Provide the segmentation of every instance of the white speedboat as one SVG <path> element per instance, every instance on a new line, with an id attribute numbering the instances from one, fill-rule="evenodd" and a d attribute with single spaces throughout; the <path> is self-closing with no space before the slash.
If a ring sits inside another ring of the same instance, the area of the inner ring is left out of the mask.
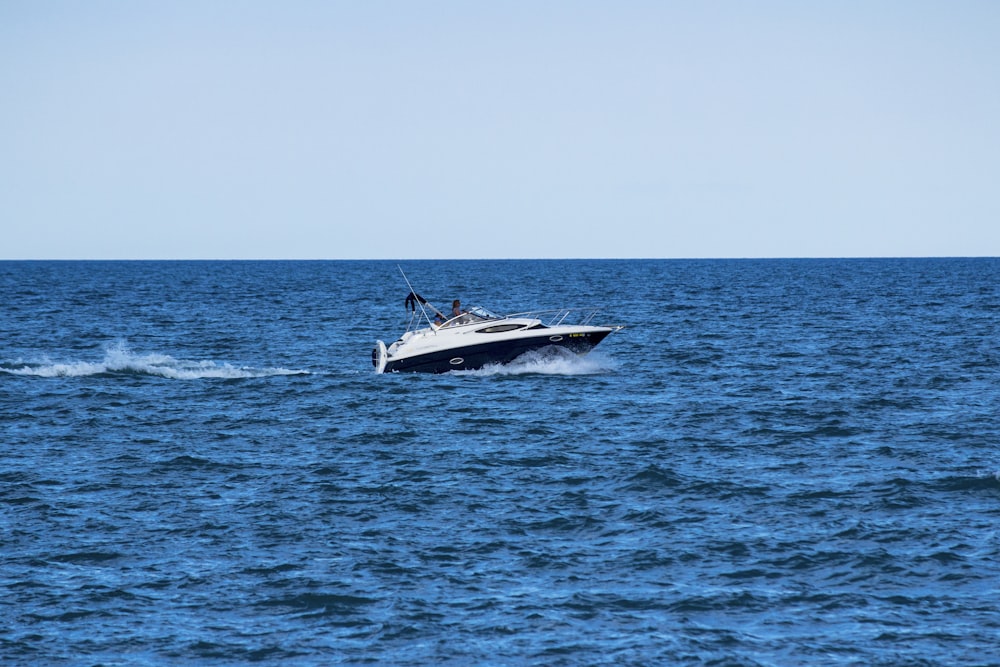
<path id="1" fill-rule="evenodd" d="M 412 291 L 405 302 L 410 306 L 411 318 L 407 330 L 398 340 L 387 346 L 379 339 L 372 353 L 372 362 L 376 372 L 416 372 L 443 373 L 455 370 L 473 370 L 492 364 L 505 364 L 527 352 L 554 346 L 567 349 L 578 354 L 585 354 L 610 334 L 624 327 L 620 326 L 599 326 L 590 324 L 598 312 L 581 310 L 537 311 L 500 316 L 480 307 L 472 307 L 458 315 L 449 318 Z M 428 309 L 436 316 L 436 321 L 431 321 Z"/>

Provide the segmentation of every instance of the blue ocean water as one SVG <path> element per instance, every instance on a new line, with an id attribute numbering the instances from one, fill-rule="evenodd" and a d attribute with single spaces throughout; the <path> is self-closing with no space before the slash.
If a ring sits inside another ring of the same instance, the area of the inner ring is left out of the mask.
<path id="1" fill-rule="evenodd" d="M 7 665 L 383 664 L 416 665 L 998 665 L 1000 653 L 1000 259 L 873 259 L 869 260 L 399 261 L 418 292 L 439 305 L 456 298 L 501 312 L 580 305 L 604 307 L 604 323 L 626 325 L 585 358 L 537 357 L 482 371 L 441 375 L 374 375 L 369 356 L 375 339 L 394 340 L 405 326 L 405 286 L 394 262 L 0 262 L 0 663 Z"/>

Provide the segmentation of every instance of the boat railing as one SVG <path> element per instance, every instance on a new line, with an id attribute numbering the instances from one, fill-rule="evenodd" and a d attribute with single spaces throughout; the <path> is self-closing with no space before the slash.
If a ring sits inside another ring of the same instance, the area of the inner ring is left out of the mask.
<path id="1" fill-rule="evenodd" d="M 571 308 L 567 309 L 536 310 L 506 315 L 507 318 L 526 318 L 539 319 L 547 326 L 556 326 L 566 323 L 574 325 L 590 325 L 594 319 L 600 312 L 600 308 Z"/>
<path id="2" fill-rule="evenodd" d="M 601 312 L 601 308 L 574 308 L 534 310 L 504 315 L 495 315 L 486 311 L 482 311 L 483 315 L 477 315 L 476 321 L 494 318 L 498 319 L 523 318 L 539 319 L 546 326 L 557 326 L 562 324 L 590 326 L 596 316 Z M 431 326 L 431 320 L 428 313 L 419 311 L 411 312 L 406 328 L 406 332 L 414 331 L 428 327 L 433 331 L 437 330 Z M 451 318 L 438 326 L 451 327 L 471 323 L 467 314 L 459 317 Z M 476 308 L 471 309 L 475 314 Z"/>

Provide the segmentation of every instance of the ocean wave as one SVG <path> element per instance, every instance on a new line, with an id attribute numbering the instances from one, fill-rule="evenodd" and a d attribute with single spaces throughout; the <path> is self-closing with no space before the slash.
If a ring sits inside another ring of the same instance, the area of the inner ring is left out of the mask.
<path id="1" fill-rule="evenodd" d="M 126 342 L 118 341 L 106 347 L 103 360 L 96 362 L 78 360 L 65 362 L 53 361 L 47 358 L 32 362 L 22 362 L 0 363 L 0 372 L 13 375 L 49 378 L 66 377 L 84 377 L 108 374 L 121 374 L 144 375 L 182 380 L 203 379 L 237 379 L 309 374 L 309 371 L 280 368 L 264 368 L 240 367 L 208 360 L 197 361 L 177 359 L 169 355 L 155 353 L 141 354 L 133 353 Z"/>

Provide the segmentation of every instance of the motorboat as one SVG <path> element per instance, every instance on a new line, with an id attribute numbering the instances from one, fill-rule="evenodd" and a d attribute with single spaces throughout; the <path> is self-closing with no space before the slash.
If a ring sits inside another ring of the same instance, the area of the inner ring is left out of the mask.
<path id="1" fill-rule="evenodd" d="M 377 340 L 371 356 L 376 373 L 401 372 L 442 373 L 459 370 L 475 370 L 491 364 L 507 364 L 527 352 L 553 347 L 565 349 L 577 354 L 585 354 L 611 334 L 623 326 L 602 326 L 591 324 L 599 312 L 595 309 L 536 311 L 500 316 L 484 308 L 475 306 L 449 317 L 411 290 L 405 302 L 411 315 L 407 330 L 399 339 L 387 346 L 382 340 Z M 432 322 L 430 311 L 436 317 Z"/>

